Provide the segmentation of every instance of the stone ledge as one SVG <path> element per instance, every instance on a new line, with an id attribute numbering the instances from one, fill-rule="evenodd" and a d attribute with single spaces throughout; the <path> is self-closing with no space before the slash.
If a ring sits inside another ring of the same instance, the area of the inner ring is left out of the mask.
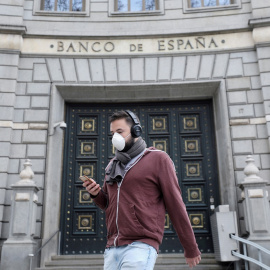
<path id="1" fill-rule="evenodd" d="M 0 121 L 0 127 L 9 127 L 13 129 L 14 130 L 26 130 L 30 129 L 35 130 L 47 130 L 48 128 L 48 124 L 44 123 L 14 123 L 11 121 Z"/>
<path id="2" fill-rule="evenodd" d="M 230 126 L 247 125 L 253 125 L 266 124 L 267 121 L 270 121 L 266 119 L 268 118 L 262 117 L 261 118 L 257 118 L 241 119 L 231 119 L 230 122 Z"/>
<path id="3" fill-rule="evenodd" d="M 249 119 L 232 119 L 234 120 L 230 120 L 230 126 L 244 125 L 248 125 L 249 123 Z"/>
<path id="4" fill-rule="evenodd" d="M 19 34 L 21 35 L 25 34 L 27 30 L 26 26 L 18 25 L 5 25 L 1 24 L 0 27 L 0 33 L 11 34 Z"/>
<path id="5" fill-rule="evenodd" d="M 270 42 L 270 26 L 267 26 L 263 27 L 258 27 L 254 29 L 253 30 L 253 38 L 255 42 L 256 45 L 261 44 L 266 45 L 268 46 Z"/>
<path id="6" fill-rule="evenodd" d="M 255 28 L 256 27 L 261 27 L 270 26 L 270 18 L 258 18 L 256 19 L 250 19 L 248 23 L 251 26 Z"/>

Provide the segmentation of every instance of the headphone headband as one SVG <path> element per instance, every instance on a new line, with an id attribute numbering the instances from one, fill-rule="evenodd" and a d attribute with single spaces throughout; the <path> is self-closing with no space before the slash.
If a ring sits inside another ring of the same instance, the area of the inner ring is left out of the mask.
<path id="1" fill-rule="evenodd" d="M 124 111 L 130 116 L 133 121 L 135 125 L 139 125 L 140 124 L 135 114 L 129 110 Z"/>
<path id="2" fill-rule="evenodd" d="M 136 115 L 132 112 L 129 110 L 124 111 L 130 116 L 134 124 L 131 128 L 131 133 L 134 138 L 140 137 L 142 133 L 142 127 L 141 127 L 138 119 Z"/>

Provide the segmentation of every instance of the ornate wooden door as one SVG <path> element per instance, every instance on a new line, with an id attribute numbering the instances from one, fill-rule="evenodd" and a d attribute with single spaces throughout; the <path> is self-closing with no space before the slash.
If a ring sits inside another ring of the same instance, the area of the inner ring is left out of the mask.
<path id="1" fill-rule="evenodd" d="M 62 254 L 88 254 L 103 253 L 106 242 L 106 229 L 104 213 L 96 207 L 78 179 L 80 175 L 85 174 L 93 178 L 102 185 L 104 177 L 104 171 L 107 164 L 114 154 L 114 150 L 112 146 L 108 120 L 110 114 L 115 110 L 130 109 L 139 115 L 143 129 L 143 136 L 148 146 L 153 146 L 168 153 L 174 161 L 183 197 L 200 250 L 205 253 L 212 253 L 213 249 L 209 217 L 214 206 L 219 204 L 219 197 L 213 119 L 211 101 L 192 102 L 120 104 L 67 104 L 67 121 L 68 127 L 65 138 L 65 145 L 62 202 L 61 231 L 62 231 L 61 248 Z M 160 253 L 182 253 L 183 249 L 167 214 L 165 220 L 163 243 L 160 247 Z"/>

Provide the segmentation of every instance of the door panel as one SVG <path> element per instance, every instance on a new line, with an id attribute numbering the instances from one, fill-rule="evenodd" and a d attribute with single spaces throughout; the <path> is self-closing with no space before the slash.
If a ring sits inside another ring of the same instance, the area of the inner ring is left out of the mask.
<path id="1" fill-rule="evenodd" d="M 89 195 L 84 189 L 78 177 L 83 174 L 93 178 L 102 185 L 103 183 L 105 167 L 114 154 L 114 149 L 111 143 L 111 138 L 108 120 L 113 111 L 128 109 L 132 110 L 139 116 L 143 130 L 143 137 L 148 145 L 168 153 L 174 162 L 176 169 L 183 197 L 200 250 L 205 253 L 213 252 L 213 249 L 209 218 L 211 213 L 210 207 L 219 203 L 218 185 L 214 133 L 211 101 L 197 102 L 118 104 L 67 104 L 67 119 L 68 127 L 65 139 L 65 151 L 62 200 L 61 231 L 62 229 L 61 250 L 62 254 L 88 254 L 103 253 L 106 242 L 106 228 L 104 212 L 96 207 Z M 183 250 L 168 216 L 166 214 L 164 228 L 164 238 L 159 252 L 167 253 L 178 252 L 182 254 Z"/>

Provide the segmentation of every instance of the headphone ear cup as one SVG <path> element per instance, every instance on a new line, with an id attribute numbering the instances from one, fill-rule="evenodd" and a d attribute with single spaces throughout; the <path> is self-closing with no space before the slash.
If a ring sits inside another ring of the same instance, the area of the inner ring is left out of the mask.
<path id="1" fill-rule="evenodd" d="M 137 138 L 141 136 L 142 132 L 142 127 L 138 124 L 136 124 L 132 126 L 131 131 L 132 137 Z"/>

